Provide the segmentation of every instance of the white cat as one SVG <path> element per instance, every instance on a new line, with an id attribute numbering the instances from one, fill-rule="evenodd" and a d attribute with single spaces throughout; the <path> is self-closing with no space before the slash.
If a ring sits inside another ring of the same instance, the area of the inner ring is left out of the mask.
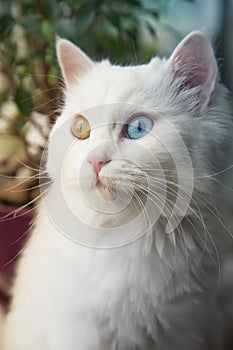
<path id="1" fill-rule="evenodd" d="M 168 60 L 155 58 L 148 64 L 135 67 L 112 66 L 107 60 L 96 64 L 68 40 L 59 40 L 57 44 L 58 58 L 66 85 L 64 107 L 49 137 L 47 170 L 53 182 L 43 196 L 31 237 L 20 261 L 13 291 L 13 301 L 6 322 L 2 350 L 186 350 L 221 349 L 221 323 L 216 301 L 223 254 L 231 236 L 230 212 L 232 208 L 231 179 L 233 117 L 227 104 L 227 91 L 218 81 L 217 65 L 209 42 L 200 32 L 193 32 L 180 43 Z"/>

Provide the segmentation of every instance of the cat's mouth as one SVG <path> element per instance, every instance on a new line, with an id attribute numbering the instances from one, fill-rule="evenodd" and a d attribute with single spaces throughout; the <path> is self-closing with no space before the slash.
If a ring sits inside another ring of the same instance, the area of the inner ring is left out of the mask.
<path id="1" fill-rule="evenodd" d="M 98 176 L 96 179 L 95 184 L 95 188 L 98 195 L 103 199 L 108 201 L 112 201 L 116 199 L 118 195 L 117 184 L 107 177 L 102 176 Z"/>
<path id="2" fill-rule="evenodd" d="M 113 168 L 113 164 L 109 163 L 103 166 L 99 172 L 95 176 L 92 183 L 92 188 L 98 196 L 98 198 L 107 201 L 125 201 L 125 200 L 129 201 L 135 196 L 135 192 L 141 192 L 142 187 L 146 191 L 147 187 L 147 181 L 144 172 L 133 164 L 131 167 L 127 166 L 122 161 L 118 163 L 114 162 L 115 166 Z M 140 194 L 136 194 L 137 199 L 142 195 L 146 195 L 144 190 L 144 193 Z"/>

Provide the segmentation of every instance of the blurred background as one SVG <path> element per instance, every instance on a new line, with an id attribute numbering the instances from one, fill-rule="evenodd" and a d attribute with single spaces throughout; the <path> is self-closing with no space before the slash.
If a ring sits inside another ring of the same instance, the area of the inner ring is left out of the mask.
<path id="1" fill-rule="evenodd" d="M 113 63 L 130 64 L 147 62 L 154 55 L 166 56 L 170 54 L 178 42 L 192 30 L 200 29 L 206 33 L 213 45 L 219 63 L 221 80 L 233 91 L 233 0 L 101 0 L 72 0 L 66 1 L 52 0 L 48 1 L 38 0 L 0 0 L 0 218 L 0 297 L 7 304 L 7 292 L 9 285 L 10 262 L 15 260 L 22 245 L 25 232 L 32 217 L 33 206 L 39 193 L 37 175 L 41 153 L 45 145 L 51 125 L 54 121 L 61 98 L 61 86 L 60 73 L 55 54 L 55 37 L 58 36 L 69 39 L 78 45 L 95 60 L 105 57 L 110 59 Z"/>

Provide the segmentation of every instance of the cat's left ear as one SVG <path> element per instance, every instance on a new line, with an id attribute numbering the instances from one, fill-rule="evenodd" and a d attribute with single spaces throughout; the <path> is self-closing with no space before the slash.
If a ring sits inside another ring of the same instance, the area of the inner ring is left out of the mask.
<path id="1" fill-rule="evenodd" d="M 57 56 L 59 64 L 61 68 L 63 77 L 66 84 L 68 86 L 72 85 L 78 82 L 78 78 L 84 75 L 94 67 L 94 62 L 79 48 L 68 40 L 58 38 L 56 46 L 57 52 Z"/>
<path id="2" fill-rule="evenodd" d="M 203 109 L 209 105 L 211 101 L 211 97 L 215 89 L 217 76 L 218 72 L 215 57 L 211 46 L 207 38 L 199 32 L 193 32 L 184 38 L 174 51 L 169 60 L 169 64 L 174 75 L 175 79 L 179 79 L 179 89 L 182 90 L 197 89 L 198 93 L 198 104 L 200 109 Z"/>

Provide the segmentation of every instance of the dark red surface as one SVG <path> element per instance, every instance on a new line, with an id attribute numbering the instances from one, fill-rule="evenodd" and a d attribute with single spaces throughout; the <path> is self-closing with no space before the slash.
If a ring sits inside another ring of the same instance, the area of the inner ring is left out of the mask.
<path id="1" fill-rule="evenodd" d="M 25 243 L 30 225 L 33 217 L 32 212 L 22 211 L 16 214 L 14 208 L 0 206 L 0 304 L 6 304 L 8 299 L 8 289 L 11 283 L 11 279 L 13 275 L 15 263 Z"/>

